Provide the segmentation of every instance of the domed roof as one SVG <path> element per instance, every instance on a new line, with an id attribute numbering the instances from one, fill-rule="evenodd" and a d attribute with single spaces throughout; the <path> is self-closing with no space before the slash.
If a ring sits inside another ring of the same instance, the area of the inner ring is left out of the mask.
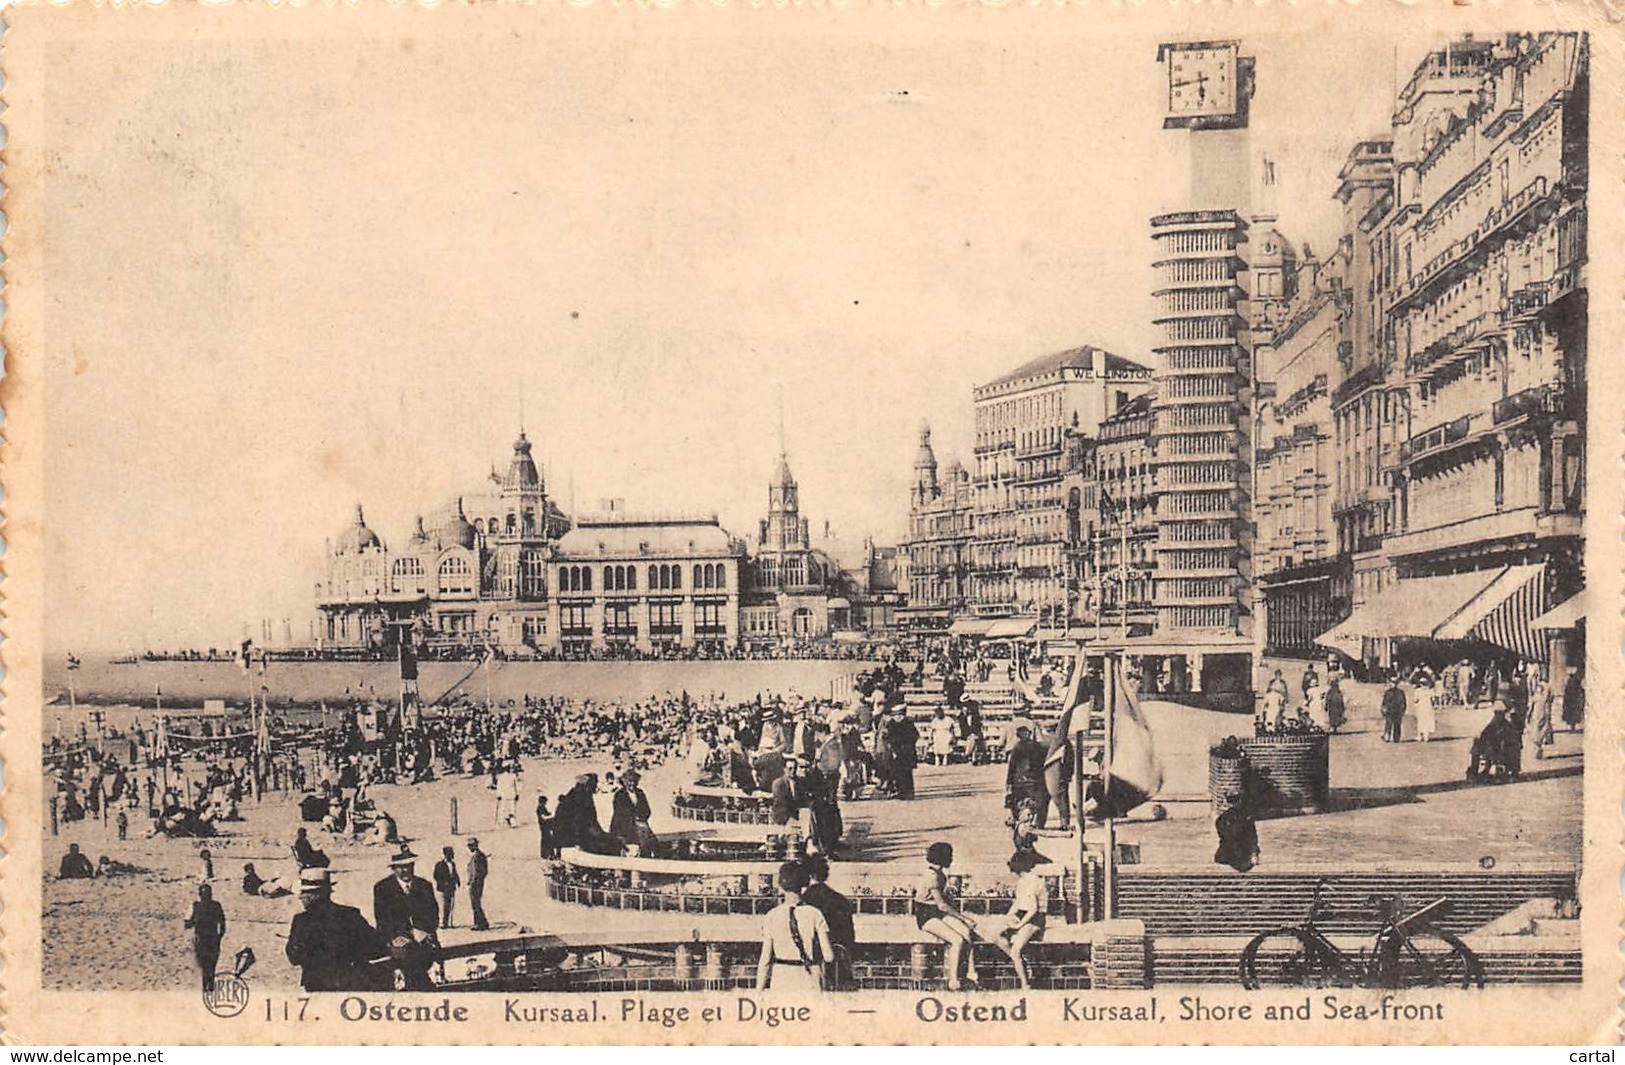
<path id="1" fill-rule="evenodd" d="M 928 424 L 922 424 L 920 432 L 920 442 L 914 465 L 917 471 L 934 470 L 938 467 L 931 443 L 931 431 Z"/>
<path id="2" fill-rule="evenodd" d="M 1298 260 L 1298 256 L 1291 241 L 1284 236 L 1279 229 L 1272 226 L 1251 237 L 1256 249 L 1253 259 L 1253 265 L 1286 265 L 1295 264 Z"/>
<path id="3" fill-rule="evenodd" d="M 502 488 L 504 492 L 541 489 L 542 483 L 538 468 L 532 457 L 530 442 L 522 429 L 515 443 L 513 454 L 508 470 L 502 481 Z"/>
<path id="4" fill-rule="evenodd" d="M 362 506 L 357 503 L 353 522 L 337 539 L 335 545 L 335 554 L 357 553 L 364 550 L 381 548 L 381 540 L 365 524 Z"/>
<path id="5" fill-rule="evenodd" d="M 467 549 L 473 549 L 477 540 L 477 531 L 464 514 L 462 497 L 458 497 L 454 515 L 439 527 L 435 537 L 442 548 L 457 546 Z"/>

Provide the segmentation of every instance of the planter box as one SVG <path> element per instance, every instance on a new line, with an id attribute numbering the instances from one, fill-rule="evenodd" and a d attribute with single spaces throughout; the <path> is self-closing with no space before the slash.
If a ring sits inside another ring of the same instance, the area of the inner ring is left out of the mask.
<path id="1" fill-rule="evenodd" d="M 1248 767 L 1264 776 L 1267 786 L 1259 788 L 1264 795 L 1254 814 L 1259 818 L 1321 812 L 1325 810 L 1329 792 L 1329 736 L 1325 734 L 1271 735 L 1241 739 L 1243 758 L 1228 758 L 1209 752 L 1209 789 L 1215 815 L 1225 807 L 1228 795 L 1242 790 L 1243 770 Z"/>

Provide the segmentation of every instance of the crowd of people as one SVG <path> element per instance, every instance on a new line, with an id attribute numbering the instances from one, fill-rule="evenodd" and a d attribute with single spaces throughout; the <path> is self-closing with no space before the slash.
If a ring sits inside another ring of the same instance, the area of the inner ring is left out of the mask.
<path id="1" fill-rule="evenodd" d="M 629 701 L 529 696 L 497 706 L 465 697 L 437 707 L 388 707 L 362 700 L 298 728 L 294 752 L 249 750 L 202 731 L 195 744 L 154 759 L 157 736 L 137 723 L 128 733 L 48 743 L 46 760 L 56 779 L 54 811 L 65 823 L 98 818 L 124 840 L 131 827 L 150 836 L 209 837 L 262 793 L 278 789 L 298 803 L 302 824 L 290 846 L 298 881 L 243 866 L 242 895 L 264 899 L 299 895 L 286 952 L 310 991 L 429 986 L 440 931 L 453 926 L 462 906 L 474 931 L 491 927 L 483 901 L 491 864 L 475 838 L 444 848 L 429 880 L 416 875 L 416 859 L 393 816 L 376 798 L 385 783 L 415 784 L 450 776 L 488 780 L 497 828 L 535 824 L 538 858 L 553 861 L 568 847 L 599 855 L 666 856 L 642 778 L 653 767 L 679 760 L 691 782 L 765 796 L 773 825 L 798 827 L 808 855 L 778 870 L 784 902 L 766 917 L 758 986 L 851 986 L 852 904 L 828 885 L 830 863 L 848 856 L 843 803 L 872 798 L 914 799 L 919 762 L 982 761 L 993 746 L 969 686 L 1003 665 L 1021 690 L 1053 697 L 1058 674 L 1042 658 L 964 656 L 948 642 L 906 669 L 893 662 L 859 673 L 847 698 L 760 695 L 748 700 L 678 692 Z M 1042 934 L 1049 904 L 1034 835 L 1074 826 L 1074 753 L 1066 723 L 1017 719 L 1005 760 L 1004 801 L 1013 847 L 1008 869 L 1019 878 L 1008 929 L 988 936 L 955 907 L 947 889 L 952 847 L 934 843 L 910 898 L 918 928 L 945 945 L 948 988 L 977 980 L 973 944 L 986 941 L 1011 958 L 1023 987 L 1028 979 L 1021 950 Z M 1583 682 L 1577 670 L 1549 677 L 1538 667 L 1507 668 L 1489 660 L 1391 671 L 1379 700 L 1384 742 L 1435 738 L 1441 706 L 1489 707 L 1490 720 L 1472 742 L 1467 777 L 1472 780 L 1512 780 L 1551 744 L 1555 728 L 1583 721 Z M 1256 733 L 1340 732 L 1348 720 L 1343 670 L 1311 662 L 1290 679 L 1277 667 L 1259 694 Z M 334 870 L 320 837 L 370 840 L 392 848 L 391 873 L 375 883 L 370 916 L 332 901 Z M 206 849 L 201 890 L 185 924 L 205 989 L 210 985 L 227 924 Z M 590 762 L 609 771 L 582 772 L 556 797 L 524 787 L 524 764 L 531 759 Z M 1223 863 L 1249 869 L 1258 857 L 1256 829 L 1239 813 L 1218 825 Z M 125 871 L 107 856 L 95 861 L 74 842 L 60 860 L 60 879 L 95 879 Z M 941 703 L 917 722 L 905 699 L 933 674 L 941 680 Z M 1098 705 L 1104 694 L 1097 671 L 1083 678 L 1080 702 Z"/>
<path id="2" fill-rule="evenodd" d="M 1282 668 L 1276 668 L 1258 702 L 1255 717 L 1255 735 L 1310 729 L 1336 734 L 1347 722 L 1347 708 L 1341 684 L 1341 671 L 1328 667 L 1324 684 L 1314 664 L 1310 662 L 1302 673 L 1299 686 L 1300 700 L 1285 677 Z"/>

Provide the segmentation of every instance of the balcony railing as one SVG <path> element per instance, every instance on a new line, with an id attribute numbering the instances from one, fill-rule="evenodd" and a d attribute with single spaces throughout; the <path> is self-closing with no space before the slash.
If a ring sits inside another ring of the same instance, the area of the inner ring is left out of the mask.
<path id="1" fill-rule="evenodd" d="M 1556 415 L 1562 413 L 1564 408 L 1564 391 L 1560 386 L 1548 384 L 1529 388 L 1498 401 L 1492 406 L 1492 423 L 1497 426 L 1536 415 Z"/>
<path id="2" fill-rule="evenodd" d="M 1449 245 L 1431 259 L 1409 279 L 1409 283 L 1402 290 L 1396 303 L 1406 302 L 1427 288 L 1436 280 L 1477 252 L 1486 239 L 1518 218 L 1546 196 L 1549 184 L 1544 176 L 1538 176 L 1501 206 L 1488 212 L 1479 227 Z"/>
<path id="3" fill-rule="evenodd" d="M 1400 458 L 1402 462 L 1412 461 L 1417 458 L 1428 453 L 1446 448 L 1466 438 L 1471 430 L 1473 415 L 1465 415 L 1413 437 L 1400 446 Z"/>
<path id="4" fill-rule="evenodd" d="M 1511 294 L 1509 301 L 1510 316 L 1515 319 L 1523 319 L 1531 317 L 1546 307 L 1549 301 L 1551 286 L 1548 281 L 1537 281 L 1528 284 Z"/>

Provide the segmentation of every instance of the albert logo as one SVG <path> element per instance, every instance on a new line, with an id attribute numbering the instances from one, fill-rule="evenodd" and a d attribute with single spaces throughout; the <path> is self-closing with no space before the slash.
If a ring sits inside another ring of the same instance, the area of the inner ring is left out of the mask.
<path id="1" fill-rule="evenodd" d="M 202 993 L 203 1004 L 212 1015 L 224 1018 L 236 1017 L 246 1009 L 250 996 L 249 984 L 242 978 L 257 960 L 251 948 L 245 947 L 236 954 L 233 971 L 223 971 L 215 974 L 213 988 Z"/>

